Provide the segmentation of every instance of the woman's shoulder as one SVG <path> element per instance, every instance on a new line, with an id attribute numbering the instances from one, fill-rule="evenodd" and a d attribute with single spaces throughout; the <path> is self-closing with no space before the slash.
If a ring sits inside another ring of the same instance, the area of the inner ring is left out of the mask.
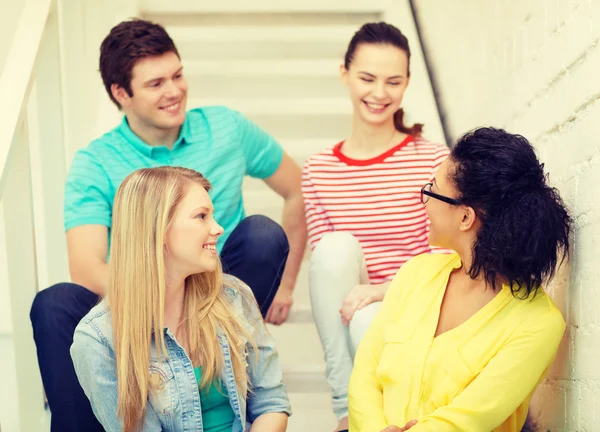
<path id="1" fill-rule="evenodd" d="M 80 321 L 75 330 L 75 338 L 76 340 L 78 335 L 85 334 L 105 345 L 112 346 L 112 320 L 109 306 L 107 301 L 103 299 L 87 313 L 81 321 Z"/>
<path id="2" fill-rule="evenodd" d="M 426 273 L 430 275 L 432 271 L 440 270 L 460 260 L 459 255 L 455 252 L 450 253 L 424 253 L 415 256 L 409 260 L 400 268 L 399 273 L 410 274 L 417 275 L 415 274 Z"/>
<path id="3" fill-rule="evenodd" d="M 253 295 L 250 287 L 238 278 L 232 275 L 228 274 L 223 274 L 223 278 L 222 287 L 228 297 L 232 300 L 239 295 Z"/>
<path id="4" fill-rule="evenodd" d="M 224 274 L 222 287 L 228 300 L 246 316 L 251 308 L 258 307 L 253 293 L 250 287 L 240 279 L 232 275 Z"/>
<path id="5" fill-rule="evenodd" d="M 446 271 L 451 267 L 456 267 L 460 265 L 460 259 L 457 253 L 441 254 L 423 253 L 412 258 L 401 267 L 392 281 L 389 291 L 402 298 L 421 292 L 421 290 L 429 286 L 429 282 L 437 277 L 441 272 Z"/>
<path id="6" fill-rule="evenodd" d="M 553 329 L 562 334 L 566 325 L 563 315 L 553 299 L 546 291 L 543 287 L 539 287 L 536 291 L 531 293 L 528 298 L 523 299 L 517 294 L 512 303 L 516 306 L 517 311 L 522 315 L 522 323 L 529 323 L 523 327 L 526 328 L 532 327 L 538 327 L 540 326 L 549 330 Z"/>
<path id="7" fill-rule="evenodd" d="M 341 145 L 344 141 L 341 141 L 334 144 L 329 145 L 323 148 L 323 149 L 311 154 L 306 160 L 304 164 L 304 168 L 311 167 L 316 167 L 325 165 L 333 163 L 339 163 L 339 159 L 335 155 L 336 151 Z"/>
<path id="8" fill-rule="evenodd" d="M 420 135 L 416 136 L 413 136 L 413 141 L 415 145 L 420 146 L 429 147 L 433 149 L 442 149 L 449 150 L 447 145 L 436 141 L 431 140 L 428 138 L 424 136 Z"/>
<path id="9" fill-rule="evenodd" d="M 253 332 L 258 324 L 263 325 L 262 316 L 254 295 L 250 287 L 239 279 L 231 275 L 223 274 L 223 285 L 224 294 L 230 302 L 236 316 L 244 325 L 249 332 Z"/>
<path id="10" fill-rule="evenodd" d="M 413 139 L 412 146 L 405 147 L 407 150 L 412 149 L 421 153 L 431 154 L 432 157 L 435 158 L 442 156 L 447 156 L 450 154 L 450 150 L 447 145 L 432 141 L 422 136 L 414 136 Z"/>
<path id="11" fill-rule="evenodd" d="M 111 317 L 110 308 L 106 299 L 102 299 L 99 303 L 94 306 L 84 317 L 80 322 L 79 325 L 88 326 L 99 327 L 103 327 L 106 325 L 111 325 Z"/>

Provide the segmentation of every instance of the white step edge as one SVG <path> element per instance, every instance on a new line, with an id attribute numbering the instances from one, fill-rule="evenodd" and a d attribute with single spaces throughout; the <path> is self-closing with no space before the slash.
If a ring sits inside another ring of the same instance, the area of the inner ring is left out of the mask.
<path id="1" fill-rule="evenodd" d="M 183 60 L 185 74 L 189 77 L 195 75 L 227 77 L 235 76 L 252 77 L 298 77 L 337 77 L 342 60 L 323 60 L 317 59 L 313 60 L 295 59 L 284 60 L 262 59 L 254 59 L 250 60 Z"/>
<path id="2" fill-rule="evenodd" d="M 340 142 L 343 138 L 338 139 L 340 140 L 330 139 L 284 139 L 286 138 L 278 140 L 284 149 L 290 156 L 293 159 L 299 163 L 303 164 L 305 160 L 311 156 L 335 145 Z"/>
<path id="3" fill-rule="evenodd" d="M 302 365 L 294 364 L 291 365 L 287 364 L 282 365 L 283 381 L 289 393 L 329 393 L 330 389 L 325 376 L 325 364 L 317 364 Z"/>
<path id="4" fill-rule="evenodd" d="M 265 98 L 228 99 L 224 98 L 208 99 L 192 99 L 188 104 L 189 108 L 213 106 L 224 106 L 241 112 L 246 115 L 274 115 L 278 116 L 285 115 L 297 116 L 304 115 L 316 116 L 327 115 L 352 115 L 352 107 L 351 103 L 347 97 L 325 98 L 316 98 L 283 98 L 279 99 Z"/>
<path id="5" fill-rule="evenodd" d="M 188 43 L 192 42 L 207 43 L 249 42 L 264 43 L 282 43 L 295 42 L 320 44 L 334 42 L 349 43 L 350 39 L 358 29 L 356 25 L 314 26 L 305 25 L 271 26 L 181 26 L 172 25 L 165 28 L 176 43 Z"/>
<path id="6" fill-rule="evenodd" d="M 342 137 L 338 140 L 333 140 L 330 138 L 287 138 L 284 137 L 278 140 L 283 147 L 287 150 L 291 151 L 294 149 L 299 149 L 312 152 L 317 152 L 333 146 L 343 139 Z"/>
<path id="7" fill-rule="evenodd" d="M 140 4 L 141 13 L 163 14 L 167 15 L 171 14 L 212 13 L 241 13 L 250 12 L 255 13 L 259 12 L 266 13 L 292 13 L 296 12 L 313 13 L 326 12 L 349 13 L 378 13 L 388 6 L 388 0 L 373 0 L 369 1 L 361 0 L 328 1 L 316 0 L 265 0 L 252 2 L 247 0 L 231 0 L 219 2 L 212 2 L 192 0 L 182 0 L 167 2 L 163 0 L 143 0 Z"/>
<path id="8" fill-rule="evenodd" d="M 294 304 L 291 309 L 289 313 L 287 321 L 282 325 L 293 324 L 306 324 L 314 322 L 311 307 L 308 305 L 297 304 L 299 305 Z"/>

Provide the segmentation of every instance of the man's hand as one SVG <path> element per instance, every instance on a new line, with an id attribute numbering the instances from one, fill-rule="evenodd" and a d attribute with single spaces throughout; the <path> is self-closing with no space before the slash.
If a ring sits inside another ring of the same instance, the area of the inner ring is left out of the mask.
<path id="1" fill-rule="evenodd" d="M 400 427 L 393 425 L 391 425 L 387 427 L 383 430 L 380 432 L 404 432 L 408 430 L 413 426 L 417 424 L 417 420 L 411 420 L 411 421 L 407 423 L 404 427 Z"/>
<path id="2" fill-rule="evenodd" d="M 293 289 L 282 286 L 280 286 L 266 315 L 265 320 L 268 323 L 276 325 L 280 325 L 287 320 L 293 301 Z"/>
<path id="3" fill-rule="evenodd" d="M 376 301 L 382 301 L 388 286 L 388 282 L 384 284 L 376 285 L 364 284 L 355 286 L 347 296 L 340 311 L 344 325 L 349 325 L 355 312 Z"/>

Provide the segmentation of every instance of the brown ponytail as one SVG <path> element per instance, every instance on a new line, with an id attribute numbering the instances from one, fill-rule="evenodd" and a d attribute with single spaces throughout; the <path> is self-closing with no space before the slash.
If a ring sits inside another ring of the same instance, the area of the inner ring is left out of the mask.
<path id="1" fill-rule="evenodd" d="M 414 136 L 420 136 L 424 125 L 419 123 L 415 123 L 412 127 L 405 126 L 403 120 L 404 112 L 401 107 L 394 115 L 394 124 L 396 129 L 400 132 L 408 134 Z"/>

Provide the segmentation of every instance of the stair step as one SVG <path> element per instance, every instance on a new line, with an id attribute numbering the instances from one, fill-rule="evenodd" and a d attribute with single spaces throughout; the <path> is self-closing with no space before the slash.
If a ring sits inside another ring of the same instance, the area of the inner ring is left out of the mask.
<path id="1" fill-rule="evenodd" d="M 344 25 L 330 26 L 307 25 L 261 26 L 244 25 L 232 26 L 215 26 L 205 27 L 195 26 L 176 25 L 168 26 L 166 30 L 175 42 L 198 43 L 214 43 L 218 44 L 230 42 L 249 42 L 257 44 L 278 42 L 285 43 L 297 42 L 319 44 L 325 41 L 335 41 L 343 43 L 348 43 L 353 34 L 358 30 L 355 25 L 348 26 Z"/>
<path id="2" fill-rule="evenodd" d="M 341 136 L 339 140 L 332 140 L 328 138 L 291 138 L 289 139 L 283 138 L 280 142 L 285 151 L 292 157 L 303 157 L 303 161 L 312 155 L 333 146 L 343 139 Z"/>
<path id="3" fill-rule="evenodd" d="M 288 423 L 287 432 L 302 432 L 313 431 L 318 432 L 327 431 L 325 432 L 333 431 L 337 423 L 332 409 L 330 393 L 312 393 L 288 392 L 289 399 L 292 407 L 293 415 L 289 418 Z"/>
<path id="4" fill-rule="evenodd" d="M 244 13 L 284 13 L 289 14 L 301 12 L 321 15 L 331 13 L 356 13 L 371 14 L 375 11 L 381 11 L 386 5 L 386 0 L 372 0 L 368 2 L 361 0 L 337 0 L 324 2 L 320 0 L 305 0 L 301 2 L 296 0 L 266 0 L 251 2 L 244 0 L 230 0 L 218 2 L 199 2 L 195 0 L 179 0 L 175 2 L 167 2 L 163 0 L 144 0 L 140 6 L 144 15 L 153 14 L 159 14 L 165 16 L 176 14 L 182 14 L 233 13 L 237 14 Z"/>
<path id="5" fill-rule="evenodd" d="M 293 138 L 289 139 L 283 138 L 279 140 L 279 142 L 288 155 L 302 168 L 307 159 L 314 154 L 331 147 L 340 142 L 344 138 L 338 137 L 337 139 L 327 138 L 304 138 Z M 250 193 L 255 190 L 264 191 L 266 186 L 263 180 L 249 177 L 246 177 L 244 181 L 244 193 Z"/>
<path id="6" fill-rule="evenodd" d="M 219 60 L 253 60 L 257 58 L 274 60 L 295 59 L 313 60 L 318 59 L 342 59 L 348 44 L 353 34 L 357 31 L 358 27 L 354 25 L 348 26 L 342 25 L 336 26 L 285 25 L 281 26 L 168 26 L 167 30 L 174 41 L 182 58 L 186 59 Z"/>
<path id="7" fill-rule="evenodd" d="M 348 135 L 351 127 L 351 113 L 329 114 L 325 120 L 323 115 L 316 112 L 307 113 L 300 118 L 293 115 L 282 115 L 282 113 L 266 113 L 246 112 L 242 111 L 247 117 L 280 142 L 287 140 L 292 140 L 296 141 L 321 139 L 325 142 L 335 144 Z M 123 116 L 115 108 L 113 113 L 109 113 L 111 122 L 110 127 L 117 126 Z M 187 108 L 190 109 L 204 106 L 202 100 L 192 99 L 187 103 Z M 236 108 L 235 106 L 227 106 L 232 109 L 247 108 L 251 102 L 246 102 Z M 107 128 L 96 127 L 97 135 L 101 135 Z M 230 102 L 226 100 L 215 101 L 222 105 Z"/>
<path id="8" fill-rule="evenodd" d="M 159 23 L 165 27 L 182 26 L 214 27 L 223 26 L 242 26 L 305 25 L 316 26 L 353 25 L 358 29 L 363 23 L 380 21 L 384 18 L 382 10 L 375 6 L 364 11 L 331 11 L 324 13 L 312 11 L 278 11 L 274 10 L 250 11 L 239 10 L 235 11 L 209 10 L 202 10 L 180 11 L 176 9 L 177 1 L 172 8 L 170 4 L 168 14 L 156 14 L 152 11 L 142 11 L 141 16 L 145 19 Z M 253 2 L 247 2 L 250 6 Z M 301 4 L 295 0 L 297 4 Z"/>
<path id="9" fill-rule="evenodd" d="M 352 112 L 352 107 L 351 103 L 347 97 L 337 97 L 335 98 L 301 98 L 279 99 L 275 100 L 272 98 L 248 98 L 244 99 L 240 98 L 232 99 L 219 98 L 211 99 L 204 98 L 191 100 L 189 105 L 190 107 L 201 106 L 224 106 L 239 111 L 245 115 L 250 116 L 318 116 L 341 115 L 350 116 Z M 298 123 L 303 120 L 297 119 Z M 325 123 L 325 118 L 321 120 Z"/>
<path id="10" fill-rule="evenodd" d="M 267 94 L 272 103 L 287 99 L 309 98 L 313 97 L 340 98 L 347 98 L 347 91 L 338 77 L 332 74 L 328 76 L 276 75 L 277 71 L 273 70 L 267 75 L 254 74 L 246 76 L 243 70 L 228 70 L 229 75 L 223 74 L 215 74 L 189 73 L 187 66 L 185 72 L 188 84 L 188 97 L 192 99 L 201 98 L 216 99 L 223 98 L 227 99 L 244 98 L 250 99 L 255 98 L 264 98 Z M 331 70 L 337 72 L 338 65 Z"/>
<path id="11" fill-rule="evenodd" d="M 241 77 L 244 79 L 257 76 L 262 77 L 280 76 L 287 77 L 338 77 L 339 72 L 340 60 L 334 59 L 296 59 L 284 60 L 265 58 L 267 59 L 246 59 L 242 60 L 234 59 L 206 60 L 194 60 L 184 59 L 185 72 L 187 77 L 195 75 L 200 75 L 204 78 L 213 75 L 221 77 Z"/>
<path id="12" fill-rule="evenodd" d="M 324 357 L 322 348 L 318 334 L 314 323 L 301 323 L 289 321 L 280 326 L 266 325 L 275 340 L 282 364 L 295 365 L 322 365 L 324 371 Z"/>
<path id="13" fill-rule="evenodd" d="M 290 365 L 282 364 L 283 381 L 286 385 L 288 392 L 307 393 L 328 393 L 330 389 L 327 383 L 325 375 L 325 368 L 323 364 L 311 365 L 300 365 L 296 364 Z"/>
<path id="14" fill-rule="evenodd" d="M 308 324 L 313 323 L 312 308 L 308 305 L 293 305 L 288 316 L 288 321 L 287 319 L 286 324 Z"/>

